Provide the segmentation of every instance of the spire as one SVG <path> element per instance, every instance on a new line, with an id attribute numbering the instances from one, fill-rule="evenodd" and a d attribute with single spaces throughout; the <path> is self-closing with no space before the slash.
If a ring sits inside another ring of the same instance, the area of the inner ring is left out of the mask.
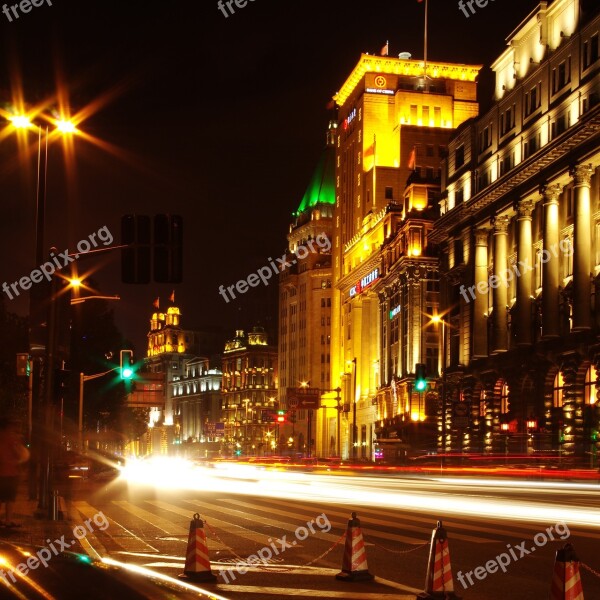
<path id="1" fill-rule="evenodd" d="M 327 144 L 323 152 L 300 204 L 295 216 L 321 203 L 335 205 L 335 132 L 338 124 L 330 120 L 327 133 Z"/>

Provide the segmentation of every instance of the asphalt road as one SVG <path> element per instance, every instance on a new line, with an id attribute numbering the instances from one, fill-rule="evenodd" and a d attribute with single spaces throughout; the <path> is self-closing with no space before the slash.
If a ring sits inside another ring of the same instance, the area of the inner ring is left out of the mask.
<path id="1" fill-rule="evenodd" d="M 447 533 L 456 594 L 467 600 L 543 599 L 548 597 L 556 550 L 571 542 L 583 563 L 600 572 L 600 486 L 553 482 L 391 477 L 335 475 L 256 470 L 251 468 L 184 471 L 154 467 L 129 475 L 129 481 L 85 483 L 75 489 L 69 513 L 74 524 L 101 512 L 108 517 L 108 527 L 89 534 L 82 544 L 87 553 L 146 568 L 174 577 L 183 571 L 190 521 L 195 512 L 205 520 L 212 571 L 219 576 L 216 584 L 195 584 L 231 599 L 274 599 L 292 596 L 376 600 L 413 598 L 424 586 L 431 533 L 440 519 Z M 375 577 L 375 582 L 353 583 L 337 581 L 334 576 L 341 570 L 344 543 L 338 543 L 352 511 L 358 512 L 364 536 L 369 570 Z M 582 567 L 581 574 L 585 598 L 600 598 L 600 578 Z M 235 564 L 253 554 L 261 564 L 238 570 Z M 506 566 L 485 569 L 486 563 L 500 556 Z"/>

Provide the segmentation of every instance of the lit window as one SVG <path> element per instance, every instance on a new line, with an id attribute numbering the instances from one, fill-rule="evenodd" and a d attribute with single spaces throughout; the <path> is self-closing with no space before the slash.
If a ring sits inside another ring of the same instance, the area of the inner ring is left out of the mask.
<path id="1" fill-rule="evenodd" d="M 502 387 L 501 394 L 501 414 L 505 414 L 509 412 L 509 390 L 508 386 L 505 382 Z"/>
<path id="2" fill-rule="evenodd" d="M 595 367 L 593 365 L 586 371 L 585 386 L 585 405 L 592 405 L 596 404 L 597 399 L 596 392 L 597 394 L 596 387 L 597 375 Z"/>
<path id="3" fill-rule="evenodd" d="M 554 381 L 553 398 L 553 406 L 556 408 L 563 408 L 563 396 L 564 380 L 561 372 L 559 371 L 556 376 Z"/>

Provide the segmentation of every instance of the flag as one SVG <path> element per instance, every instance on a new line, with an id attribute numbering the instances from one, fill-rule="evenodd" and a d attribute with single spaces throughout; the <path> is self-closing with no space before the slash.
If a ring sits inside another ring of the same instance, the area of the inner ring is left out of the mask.
<path id="1" fill-rule="evenodd" d="M 389 52 L 389 41 L 386 41 L 386 44 L 381 48 L 380 55 L 383 56 L 388 56 Z"/>
<path id="2" fill-rule="evenodd" d="M 153 305 L 156 309 L 159 309 L 159 297 L 158 297 L 154 300 Z"/>
<path id="3" fill-rule="evenodd" d="M 170 302 L 174 304 L 175 302 L 175 291 L 173 290 L 171 295 L 169 299 Z"/>
<path id="4" fill-rule="evenodd" d="M 416 166 L 416 146 L 413 146 L 413 148 L 411 152 L 409 157 L 408 168 L 411 170 L 415 170 Z"/>
<path id="5" fill-rule="evenodd" d="M 424 1 L 422 0 L 416 0 L 419 2 L 417 3 L 421 3 Z"/>

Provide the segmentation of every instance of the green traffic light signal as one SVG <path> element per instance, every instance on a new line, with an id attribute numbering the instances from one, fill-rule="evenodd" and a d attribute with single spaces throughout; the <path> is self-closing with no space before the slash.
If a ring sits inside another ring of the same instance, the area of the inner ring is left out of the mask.
<path id="1" fill-rule="evenodd" d="M 422 363 L 417 363 L 415 366 L 415 389 L 420 392 L 425 390 L 427 388 L 426 369 L 426 365 Z"/>
<path id="2" fill-rule="evenodd" d="M 133 362 L 133 351 L 129 350 L 120 350 L 120 367 L 121 375 L 122 379 L 129 380 L 133 377 L 134 373 Z"/>

